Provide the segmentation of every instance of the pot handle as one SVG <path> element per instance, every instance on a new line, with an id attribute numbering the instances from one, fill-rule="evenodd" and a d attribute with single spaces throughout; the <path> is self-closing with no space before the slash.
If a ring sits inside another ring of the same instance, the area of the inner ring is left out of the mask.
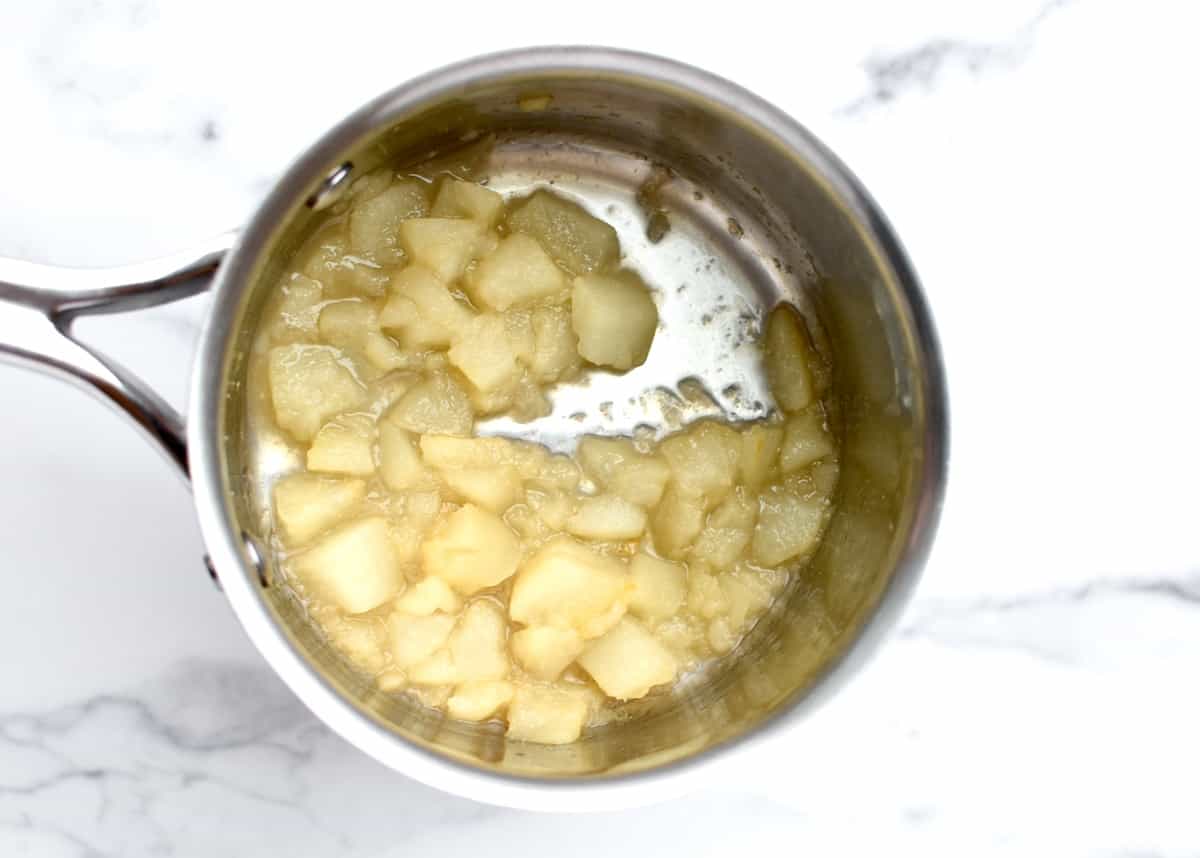
<path id="1" fill-rule="evenodd" d="M 185 480 L 189 479 L 184 417 L 142 381 L 118 363 L 75 339 L 71 331 L 73 320 L 83 315 L 125 312 L 179 300 L 209 289 L 214 271 L 235 240 L 236 233 L 230 232 L 216 237 L 189 250 L 150 261 L 117 267 L 92 269 L 56 267 L 0 257 L 0 361 L 47 373 L 84 389 L 125 414 L 177 467 Z"/>

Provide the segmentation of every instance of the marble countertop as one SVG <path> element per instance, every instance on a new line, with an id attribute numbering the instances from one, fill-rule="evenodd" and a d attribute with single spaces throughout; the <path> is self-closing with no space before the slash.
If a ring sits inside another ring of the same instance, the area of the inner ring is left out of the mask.
<path id="1" fill-rule="evenodd" d="M 415 12 L 410 5 L 350 0 L 312 12 L 248 2 L 66 1 L 5 5 L 0 14 L 0 79 L 9 121 L 1 137 L 0 254 L 78 266 L 131 261 L 182 247 L 242 222 L 288 161 L 331 123 L 385 87 L 453 59 L 504 46 L 552 42 L 618 43 L 698 63 L 754 89 L 803 120 L 853 167 L 888 211 L 922 275 L 941 330 L 950 379 L 954 435 L 952 476 L 941 535 L 920 590 L 892 641 L 846 691 L 785 739 L 738 761 L 720 787 L 654 808 L 594 816 L 549 816 L 498 809 L 443 795 L 383 768 L 332 735 L 274 678 L 207 577 L 187 490 L 154 452 L 105 407 L 49 379 L 0 367 L 5 430 L 0 448 L 0 652 L 0 854 L 7 856 L 263 856 L 538 855 L 691 854 L 1173 856 L 1200 855 L 1196 775 L 1200 768 L 1200 510 L 1198 283 L 1194 255 L 1200 143 L 1193 88 L 1200 66 L 1181 4 L 1029 1 L 797 4 L 676 13 L 653 3 L 460 5 Z M 180 403 L 204 297 L 140 315 L 89 321 L 84 332 Z"/>

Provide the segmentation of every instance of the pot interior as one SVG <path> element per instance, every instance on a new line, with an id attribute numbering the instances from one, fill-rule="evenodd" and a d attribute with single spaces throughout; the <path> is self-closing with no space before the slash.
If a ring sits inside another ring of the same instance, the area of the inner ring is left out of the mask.
<path id="1" fill-rule="evenodd" d="M 931 389 L 930 345 L 903 261 L 870 205 L 822 147 L 760 103 L 728 87 L 721 97 L 619 71 L 565 67 L 528 70 L 444 84 L 428 77 L 369 106 L 318 144 L 291 172 L 259 217 L 274 219 L 260 246 L 239 248 L 243 270 L 226 353 L 220 414 L 227 517 L 232 531 L 248 533 L 269 556 L 271 454 L 248 430 L 247 410 L 263 392 L 251 372 L 254 333 L 265 299 L 293 254 L 324 216 L 305 203 L 325 175 L 344 163 L 352 164 L 351 179 L 383 163 L 402 167 L 483 144 L 489 149 L 485 173 L 498 191 L 549 183 L 583 200 L 619 228 L 627 257 L 658 287 L 694 286 L 697 305 L 724 297 L 760 320 L 778 300 L 791 300 L 820 322 L 818 339 L 833 358 L 838 399 L 834 425 L 843 449 L 836 513 L 816 555 L 738 648 L 703 677 L 647 702 L 631 704 L 622 719 L 591 731 L 575 744 L 557 747 L 508 742 L 498 725 L 467 725 L 420 706 L 406 696 L 381 693 L 323 641 L 267 561 L 266 585 L 255 588 L 294 648 L 365 717 L 372 719 L 403 740 L 477 767 L 541 777 L 600 776 L 661 766 L 734 738 L 818 687 L 885 602 L 896 604 L 911 579 L 935 503 L 940 451 L 940 389 Z M 658 243 L 646 237 L 647 217 L 664 212 L 670 229 Z M 681 361 L 674 384 L 696 371 Z M 735 110 L 728 93 L 743 97 Z"/>

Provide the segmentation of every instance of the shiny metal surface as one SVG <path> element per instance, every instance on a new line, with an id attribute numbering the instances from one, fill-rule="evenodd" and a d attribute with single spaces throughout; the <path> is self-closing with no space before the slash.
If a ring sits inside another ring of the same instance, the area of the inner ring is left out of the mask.
<path id="1" fill-rule="evenodd" d="M 780 731 L 832 694 L 878 642 L 914 585 L 932 539 L 942 496 L 947 454 L 945 391 L 936 337 L 918 283 L 883 216 L 844 166 L 802 127 L 755 96 L 720 78 L 659 58 L 604 49 L 554 48 L 501 53 L 443 69 L 392 90 L 336 126 L 293 165 L 256 213 L 218 273 L 215 299 L 195 363 L 189 429 L 195 497 L 204 537 L 229 599 L 256 645 L 291 688 L 335 731 L 388 765 L 432 785 L 486 802 L 544 810 L 614 808 L 665 798 L 704 783 L 737 748 Z M 645 714 L 601 728 L 573 745 L 554 748 L 507 742 L 493 727 L 468 727 L 372 689 L 320 641 L 283 588 L 263 586 L 240 534 L 266 537 L 269 524 L 254 505 L 256 475 L 247 460 L 246 407 L 253 390 L 248 357 L 264 299 L 313 221 L 305 202 L 337 166 L 349 160 L 364 171 L 386 160 L 415 161 L 494 133 L 497 183 L 535 165 L 565 183 L 595 180 L 627 199 L 655 164 L 667 167 L 693 194 L 672 196 L 662 203 L 679 234 L 725 231 L 718 248 L 731 265 L 731 287 L 759 311 L 783 297 L 799 301 L 819 318 L 837 368 L 838 424 L 844 463 L 836 514 L 822 548 L 788 595 L 721 669 Z M 522 110 L 524 96 L 552 97 L 545 111 Z"/>
<path id="2" fill-rule="evenodd" d="M 0 258 L 0 360 L 59 377 L 102 399 L 128 418 L 163 452 L 185 479 L 189 471 L 183 417 L 146 385 L 114 361 L 72 338 L 72 321 L 83 315 L 126 312 L 185 298 L 210 288 L 210 276 L 233 242 L 232 232 L 175 255 L 140 263 L 104 269 L 66 268 Z"/>

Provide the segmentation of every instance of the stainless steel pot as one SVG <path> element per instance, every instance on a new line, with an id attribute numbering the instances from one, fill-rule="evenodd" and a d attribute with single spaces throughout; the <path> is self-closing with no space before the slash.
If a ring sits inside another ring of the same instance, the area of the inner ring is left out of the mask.
<path id="1" fill-rule="evenodd" d="M 944 383 L 935 332 L 916 277 L 882 214 L 847 169 L 800 125 L 747 91 L 699 70 L 655 57 L 606 49 L 536 48 L 482 57 L 436 71 L 392 90 L 351 115 L 308 149 L 279 181 L 239 236 L 224 236 L 192 253 L 126 268 L 85 271 L 0 260 L 0 357 L 73 381 L 110 402 L 132 419 L 190 479 L 209 558 L 235 611 L 263 655 L 295 693 L 336 732 L 385 764 L 431 785 L 485 802 L 535 809 L 602 809 L 639 804 L 681 793 L 702 783 L 732 754 L 797 722 L 852 674 L 901 610 L 929 550 L 941 503 L 947 458 L 947 418 Z M 843 469 L 831 528 L 807 571 L 731 657 L 659 712 L 600 728 L 571 746 L 549 747 L 507 742 L 501 731 L 445 720 L 407 700 L 378 693 L 322 643 L 274 580 L 246 455 L 245 389 L 248 353 L 265 295 L 320 209 L 334 201 L 349 179 L 384 161 L 415 160 L 485 133 L 495 134 L 494 158 L 503 167 L 588 182 L 631 196 L 655 164 L 681 179 L 662 204 L 679 227 L 701 231 L 768 305 L 783 296 L 816 310 L 835 360 Z M 121 312 L 177 299 L 211 286 L 214 298 L 194 366 L 188 425 L 156 395 L 126 371 L 71 339 L 70 323 L 81 314 Z"/>

